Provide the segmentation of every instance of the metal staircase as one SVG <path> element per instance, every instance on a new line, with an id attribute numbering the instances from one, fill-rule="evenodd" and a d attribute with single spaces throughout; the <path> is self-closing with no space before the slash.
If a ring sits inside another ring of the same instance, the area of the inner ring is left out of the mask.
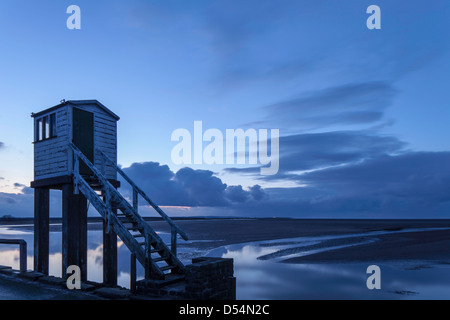
<path id="1" fill-rule="evenodd" d="M 92 204 L 107 223 L 109 230 L 113 230 L 145 269 L 145 279 L 165 280 L 168 275 L 182 275 L 185 271 L 185 267 L 177 257 L 176 249 L 178 233 L 184 240 L 188 240 L 187 235 L 138 187 L 134 183 L 113 161 L 100 151 L 102 158 L 102 171 L 94 166 L 88 159 L 72 142 L 69 147 L 73 151 L 74 159 L 74 194 L 81 192 L 86 198 Z M 171 244 L 169 248 L 158 235 L 138 213 L 138 195 L 143 197 L 161 216 L 171 227 Z M 112 164 L 115 169 L 133 187 L 133 202 L 131 205 L 104 176 L 104 168 L 106 163 Z M 93 173 L 90 177 L 82 176 L 79 171 L 80 160 L 86 164 Z"/>

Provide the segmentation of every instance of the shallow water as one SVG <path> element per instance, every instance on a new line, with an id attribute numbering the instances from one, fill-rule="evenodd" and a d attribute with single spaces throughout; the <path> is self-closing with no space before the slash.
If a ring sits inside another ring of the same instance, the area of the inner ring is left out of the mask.
<path id="1" fill-rule="evenodd" d="M 295 264 L 281 263 L 286 259 L 303 255 L 376 241 L 378 235 L 392 233 L 419 231 L 424 229 L 412 229 L 408 230 L 373 232 L 357 234 L 334 236 L 306 237 L 253 242 L 223 246 L 210 251 L 201 248 L 206 241 L 219 246 L 220 242 L 194 240 L 187 242 L 179 241 L 179 258 L 188 265 L 192 258 L 204 255 L 234 259 L 235 275 L 237 279 L 237 299 L 281 299 L 286 300 L 309 299 L 450 299 L 450 267 L 442 265 L 432 267 L 425 261 L 415 265 L 401 264 L 378 265 L 381 269 L 381 290 L 369 290 L 366 285 L 368 264 L 361 263 L 343 264 Z M 102 282 L 102 230 L 88 230 L 88 280 Z M 26 228 L 14 227 L 0 227 L 0 238 L 21 238 L 28 242 L 28 268 L 33 269 L 33 233 Z M 50 275 L 61 276 L 61 231 L 50 232 Z M 124 287 L 129 287 L 129 277 L 130 255 L 128 250 L 119 239 L 118 246 L 118 284 Z M 0 245 L 0 264 L 19 269 L 19 246 L 9 245 Z M 170 234 L 159 232 L 159 234 L 166 242 L 170 242 Z M 143 268 L 138 266 L 138 278 L 142 278 L 144 273 Z"/>
<path id="2" fill-rule="evenodd" d="M 101 230 L 88 230 L 88 273 L 87 277 L 89 281 L 102 282 L 103 276 L 103 235 Z M 0 228 L 0 238 L 5 239 L 24 239 L 27 243 L 27 265 L 29 270 L 33 268 L 33 251 L 34 236 L 32 231 L 29 231 L 29 226 L 4 226 Z M 62 233 L 59 231 L 50 231 L 49 264 L 49 274 L 58 277 L 62 276 Z M 118 285 L 129 288 L 130 280 L 130 252 L 120 239 L 118 241 Z M 192 258 L 206 255 L 208 251 L 199 248 L 194 245 L 205 241 L 183 241 L 179 240 L 179 245 L 177 249 L 179 259 L 186 264 L 191 263 Z M 19 249 L 18 245 L 6 245 L 0 244 L 0 265 L 10 266 L 15 269 L 19 269 Z M 171 234 L 162 232 L 157 232 L 165 243 L 170 243 Z M 144 278 L 144 269 L 137 263 L 137 276 L 138 280 Z"/>
<path id="3" fill-rule="evenodd" d="M 281 262 L 290 258 L 378 241 L 376 237 L 383 234 L 426 231 L 432 229 L 411 229 L 407 230 L 371 232 L 347 235 L 293 238 L 237 244 L 220 247 L 211 251 L 208 255 L 226 258 L 233 258 L 235 262 L 235 275 L 237 279 L 237 299 L 281 299 L 286 300 L 309 299 L 450 299 L 450 266 L 446 265 L 435 266 L 427 262 L 379 264 L 381 276 L 381 289 L 369 290 L 366 283 L 371 273 L 367 273 L 368 263 L 310 264 L 290 264 Z M 432 230 L 441 230 L 445 228 L 436 228 Z M 339 245 L 342 241 L 347 243 Z"/>

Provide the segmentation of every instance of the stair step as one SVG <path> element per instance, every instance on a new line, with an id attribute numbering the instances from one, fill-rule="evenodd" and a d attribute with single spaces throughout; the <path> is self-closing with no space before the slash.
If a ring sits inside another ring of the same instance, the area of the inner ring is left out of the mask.
<path id="1" fill-rule="evenodd" d="M 137 231 L 141 231 L 142 229 L 143 228 L 135 227 L 128 227 L 125 229 L 130 230 Z"/>
<path id="2" fill-rule="evenodd" d="M 146 244 L 145 240 L 144 242 L 138 242 L 139 246 L 140 244 L 141 246 Z M 150 243 L 151 245 L 156 244 L 156 241 L 151 241 Z"/>
<path id="3" fill-rule="evenodd" d="M 165 250 L 161 249 L 153 249 L 155 250 L 151 250 L 150 253 L 159 253 Z"/>
<path id="4" fill-rule="evenodd" d="M 157 244 L 157 241 L 153 239 L 149 239 L 151 240 L 149 241 L 151 245 Z M 145 240 L 144 242 L 138 242 L 139 245 L 144 245 L 146 244 Z M 159 251 L 163 251 L 162 249 Z"/>
<path id="5" fill-rule="evenodd" d="M 159 257 L 159 258 L 152 259 L 153 262 L 159 262 L 164 261 L 168 258 L 163 257 Z"/>
<path id="6" fill-rule="evenodd" d="M 164 271 L 176 268 L 176 266 L 171 265 L 167 265 L 169 266 L 160 267 L 161 271 Z"/>
<path id="7" fill-rule="evenodd" d="M 185 280 L 185 276 L 184 275 L 176 274 L 167 274 L 164 279 L 159 280 L 153 279 L 151 280 L 145 279 L 138 281 L 139 285 L 144 291 L 150 289 L 157 289 L 162 288 L 169 285 L 173 285 L 177 283 L 181 283 Z"/>
<path id="8" fill-rule="evenodd" d="M 141 234 L 134 234 L 136 235 L 131 235 L 136 238 L 142 237 L 145 237 L 145 235 Z"/>

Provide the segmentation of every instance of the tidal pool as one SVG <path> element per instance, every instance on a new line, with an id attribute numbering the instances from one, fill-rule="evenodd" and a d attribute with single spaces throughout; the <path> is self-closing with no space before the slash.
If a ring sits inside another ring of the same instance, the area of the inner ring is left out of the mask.
<path id="1" fill-rule="evenodd" d="M 450 265 L 438 264 L 429 261 L 399 262 L 379 264 L 381 289 L 368 289 L 367 280 L 373 274 L 366 271 L 371 264 L 365 263 L 305 264 L 282 263 L 286 260 L 295 257 L 378 241 L 377 236 L 385 234 L 424 231 L 432 229 L 407 229 L 409 230 L 369 232 L 358 234 L 295 238 L 253 242 L 223 246 L 209 252 L 209 256 L 233 258 L 235 262 L 235 275 L 237 279 L 237 299 L 272 299 L 276 300 L 323 299 L 450 299 Z M 444 228 L 436 228 L 432 230 L 441 230 Z"/>

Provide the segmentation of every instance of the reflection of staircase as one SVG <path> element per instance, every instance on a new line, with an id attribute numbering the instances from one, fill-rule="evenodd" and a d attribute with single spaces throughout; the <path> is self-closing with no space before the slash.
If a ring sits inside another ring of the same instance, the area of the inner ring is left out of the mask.
<path id="1" fill-rule="evenodd" d="M 186 269 L 176 255 L 177 234 L 187 241 L 187 235 L 154 203 L 150 199 L 140 188 L 135 185 L 131 179 L 106 156 L 102 152 L 102 170 L 97 169 L 74 144 L 70 144 L 74 157 L 74 187 L 75 193 L 81 192 L 96 209 L 107 223 L 109 228 L 113 230 L 145 269 L 145 278 L 164 280 L 169 275 L 183 275 Z M 138 198 L 139 194 L 170 224 L 172 233 L 170 249 L 157 234 L 143 219 L 138 213 Z M 125 179 L 133 188 L 133 204 L 131 205 L 112 185 L 105 177 L 102 172 L 106 162 L 112 165 Z M 90 178 L 82 176 L 79 172 L 80 160 L 89 167 L 93 174 Z M 100 189 L 101 195 L 95 191 Z"/>

